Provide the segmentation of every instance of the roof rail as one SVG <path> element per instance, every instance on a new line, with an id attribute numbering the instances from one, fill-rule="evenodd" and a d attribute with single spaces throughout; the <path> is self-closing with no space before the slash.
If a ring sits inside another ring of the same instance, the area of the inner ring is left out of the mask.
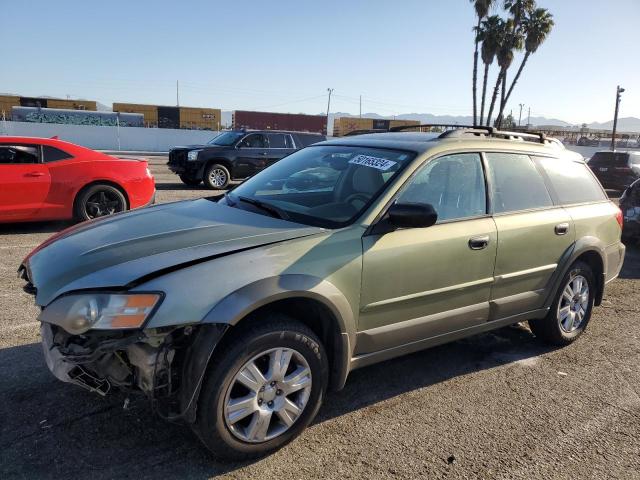
<path id="1" fill-rule="evenodd" d="M 543 132 L 521 132 L 497 130 L 497 129 L 490 127 L 477 127 L 471 127 L 443 132 L 438 138 L 442 138 L 461 137 L 467 135 L 472 135 L 476 136 L 485 135 L 491 137 L 512 140 L 519 139 L 525 141 L 531 141 L 542 144 L 549 143 L 553 143 L 563 147 L 561 142 L 557 139 L 552 137 L 547 137 Z"/>
<path id="2" fill-rule="evenodd" d="M 492 127 L 484 126 L 460 125 L 456 124 L 419 124 L 417 125 L 406 125 L 393 127 L 389 128 L 389 132 L 396 132 L 413 129 L 420 128 L 418 129 L 427 128 L 434 128 L 439 127 L 447 129 L 478 129 L 491 132 L 491 131 L 496 130 Z"/>
<path id="3" fill-rule="evenodd" d="M 376 133 L 385 133 L 389 131 L 390 130 L 382 129 L 362 129 L 358 130 L 354 130 L 347 133 L 342 136 L 353 136 L 365 134 Z"/>

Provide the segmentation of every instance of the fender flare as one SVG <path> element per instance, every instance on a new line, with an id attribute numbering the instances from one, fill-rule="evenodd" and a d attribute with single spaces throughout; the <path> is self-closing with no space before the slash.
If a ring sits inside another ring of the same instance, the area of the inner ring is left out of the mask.
<path id="1" fill-rule="evenodd" d="M 247 285 L 226 296 L 215 305 L 202 320 L 202 324 L 215 323 L 222 323 L 232 326 L 236 325 L 249 314 L 261 307 L 282 299 L 305 298 L 317 301 L 326 307 L 331 313 L 340 336 L 334 344 L 334 354 L 332 360 L 333 368 L 331 378 L 331 387 L 338 390 L 344 386 L 349 370 L 350 361 L 355 340 L 355 315 L 348 300 L 338 288 L 327 280 L 304 274 L 286 274 L 262 279 Z"/>
<path id="2" fill-rule="evenodd" d="M 606 245 L 598 238 L 591 236 L 587 236 L 579 239 L 563 253 L 558 267 L 554 276 L 550 282 L 544 305 L 546 308 L 550 308 L 558 288 L 560 287 L 560 283 L 573 263 L 582 255 L 588 252 L 595 252 L 599 256 L 603 266 L 602 278 L 596 278 L 598 285 L 595 301 L 595 305 L 599 305 L 603 295 L 604 287 L 604 276 L 607 271 L 607 262 L 605 253 Z"/>

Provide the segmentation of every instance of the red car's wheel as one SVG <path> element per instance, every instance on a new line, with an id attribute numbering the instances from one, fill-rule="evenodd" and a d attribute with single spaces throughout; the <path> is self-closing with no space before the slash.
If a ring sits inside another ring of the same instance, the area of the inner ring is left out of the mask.
<path id="1" fill-rule="evenodd" d="M 123 193 L 118 189 L 110 185 L 98 184 L 87 188 L 80 192 L 76 200 L 75 207 L 75 216 L 77 220 L 82 221 L 88 220 L 120 212 L 127 210 L 127 201 Z"/>

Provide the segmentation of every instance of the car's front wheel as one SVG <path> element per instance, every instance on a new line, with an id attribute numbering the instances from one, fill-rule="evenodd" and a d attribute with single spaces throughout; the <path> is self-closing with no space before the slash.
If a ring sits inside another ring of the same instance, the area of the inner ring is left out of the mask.
<path id="1" fill-rule="evenodd" d="M 228 187 L 230 180 L 230 174 L 228 169 L 224 165 L 218 164 L 210 164 L 205 170 L 203 180 L 206 186 L 212 189 L 225 189 Z"/>
<path id="2" fill-rule="evenodd" d="M 535 336 L 548 343 L 562 346 L 570 343 L 579 337 L 586 328 L 591 316 L 595 298 L 596 290 L 595 276 L 590 266 L 582 261 L 574 263 L 564 277 L 557 292 L 553 303 L 546 317 L 542 319 L 530 320 L 529 325 Z"/>
<path id="3" fill-rule="evenodd" d="M 197 418 L 194 429 L 203 442 L 218 458 L 232 460 L 246 459 L 263 455 L 282 447 L 302 432 L 315 416 L 321 404 L 326 388 L 328 376 L 328 364 L 324 349 L 320 341 L 312 331 L 302 324 L 283 316 L 275 316 L 265 320 L 263 325 L 252 324 L 252 329 L 241 329 L 215 356 L 202 389 L 198 405 Z"/>

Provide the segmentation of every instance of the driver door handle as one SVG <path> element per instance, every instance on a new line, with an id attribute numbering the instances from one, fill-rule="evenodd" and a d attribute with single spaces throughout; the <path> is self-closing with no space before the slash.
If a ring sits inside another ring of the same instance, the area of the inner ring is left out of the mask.
<path id="1" fill-rule="evenodd" d="M 44 176 L 44 173 L 40 172 L 31 172 L 27 173 L 23 176 L 30 177 L 39 177 Z"/>
<path id="2" fill-rule="evenodd" d="M 469 248 L 473 250 L 481 250 L 487 247 L 489 243 L 489 239 L 490 240 L 488 235 L 486 235 L 482 236 L 472 237 L 468 242 Z"/>

